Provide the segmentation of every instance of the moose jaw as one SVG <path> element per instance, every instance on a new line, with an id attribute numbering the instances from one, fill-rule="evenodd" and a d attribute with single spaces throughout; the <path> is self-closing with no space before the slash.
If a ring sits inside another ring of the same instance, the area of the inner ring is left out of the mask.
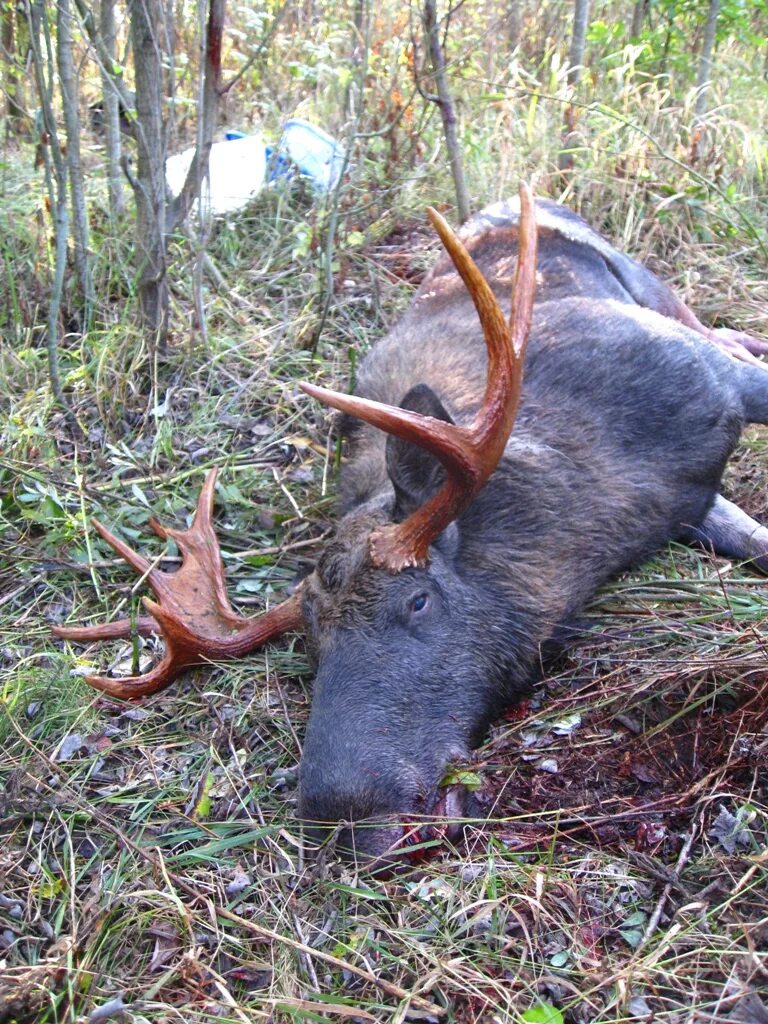
<path id="1" fill-rule="evenodd" d="M 467 807 L 462 787 L 440 788 L 447 765 L 479 742 L 494 716 L 528 692 L 539 672 L 542 646 L 556 643 L 600 585 L 673 539 L 693 541 L 768 569 L 768 531 L 718 493 L 724 466 L 746 422 L 768 423 L 768 375 L 756 359 L 768 346 L 744 334 L 706 329 L 659 279 L 619 252 L 563 206 L 533 199 L 522 185 L 519 200 L 487 208 L 455 235 L 434 210 L 429 216 L 448 253 L 429 274 L 401 321 L 362 364 L 355 396 L 303 384 L 303 391 L 340 411 L 349 454 L 341 476 L 341 524 L 310 575 L 286 602 L 254 619 L 241 618 L 230 608 L 212 516 L 216 469 L 207 474 L 192 527 L 180 532 L 150 521 L 157 536 L 174 538 L 184 559 L 177 573 L 163 573 L 96 522 L 100 535 L 147 580 L 158 601 L 145 600 L 148 616 L 96 626 L 55 628 L 60 637 L 84 641 L 160 633 L 165 642 L 164 658 L 146 675 L 126 678 L 86 677 L 90 685 L 127 700 L 157 692 L 190 666 L 241 656 L 287 631 L 303 629 L 317 676 L 300 771 L 299 814 L 312 837 L 321 841 L 334 826 L 338 847 L 371 864 L 407 855 L 409 838 L 441 834 L 440 818 L 459 818 Z M 500 308 L 509 292 L 515 268 L 510 322 Z"/>

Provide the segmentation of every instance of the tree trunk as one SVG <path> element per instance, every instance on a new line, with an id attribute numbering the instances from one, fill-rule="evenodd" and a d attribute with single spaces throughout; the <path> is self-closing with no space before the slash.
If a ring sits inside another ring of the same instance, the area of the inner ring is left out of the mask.
<path id="1" fill-rule="evenodd" d="M 471 215 L 471 206 L 463 169 L 461 151 L 457 135 L 457 121 L 453 100 L 450 92 L 438 27 L 436 9 L 436 0 L 424 0 L 423 17 L 425 35 L 437 93 L 436 101 L 440 107 L 449 162 L 455 190 L 459 220 L 463 224 Z"/>
<path id="2" fill-rule="evenodd" d="M 630 36 L 631 39 L 636 39 L 640 37 L 650 8 L 650 0 L 635 0 L 633 8 Z"/>
<path id="3" fill-rule="evenodd" d="M 68 229 L 67 200 L 67 168 L 59 140 L 53 104 L 53 86 L 54 66 L 52 48 L 46 15 L 41 4 L 27 0 L 26 13 L 30 31 L 30 44 L 36 89 L 41 111 L 42 128 L 40 148 L 42 152 L 51 213 L 54 221 L 55 243 L 54 275 L 47 313 L 46 343 L 51 390 L 58 405 L 64 409 L 70 422 L 76 423 L 64 393 L 60 377 L 58 352 L 59 336 L 59 315 L 66 264 Z M 45 46 L 45 54 L 41 40 L 42 33 Z"/>
<path id="4" fill-rule="evenodd" d="M 137 221 L 138 293 L 142 327 L 148 334 L 151 348 L 163 348 L 167 333 L 168 311 L 165 210 L 165 143 L 163 117 L 163 55 L 161 40 L 164 13 L 162 0 L 135 0 L 131 9 L 131 37 L 134 56 L 137 120 L 137 171 L 135 193 Z"/>
<path id="5" fill-rule="evenodd" d="M 67 142 L 66 157 L 69 175 L 69 185 L 72 208 L 72 229 L 75 265 L 81 291 L 85 301 L 85 323 L 89 320 L 94 300 L 88 256 L 88 225 L 84 189 L 84 181 L 80 151 L 79 91 L 73 56 L 74 43 L 72 33 L 73 19 L 69 0 L 57 0 L 57 58 L 62 106 Z"/>
<path id="6" fill-rule="evenodd" d="M 109 65 L 101 64 L 101 76 L 108 178 L 108 188 L 110 215 L 113 220 L 117 220 L 125 211 L 125 199 L 122 170 L 120 165 L 122 142 L 120 128 L 120 101 L 118 91 L 114 83 L 115 78 L 122 77 L 122 72 L 118 67 L 116 61 L 116 45 L 115 0 L 101 0 L 99 32 L 104 46 L 104 50 L 111 60 Z"/>
<path id="7" fill-rule="evenodd" d="M 221 94 L 221 57 L 225 0 L 211 0 L 206 21 L 204 4 L 199 7 L 200 26 L 199 35 L 201 48 L 198 88 L 200 111 L 197 126 L 196 150 L 182 193 L 175 202 L 169 221 L 172 226 L 181 223 L 189 211 L 189 205 L 195 196 L 200 197 L 196 234 L 189 233 L 195 247 L 193 289 L 197 322 L 204 345 L 208 341 L 202 288 L 207 246 L 211 231 L 212 213 L 205 210 L 202 197 L 203 185 L 209 177 L 209 161 Z M 184 200 L 185 193 L 189 193 L 187 205 L 178 202 Z"/>
<path id="8" fill-rule="evenodd" d="M 352 69 L 359 67 L 362 59 L 362 43 L 364 30 L 365 10 L 366 5 L 365 0 L 354 0 L 352 24 L 352 33 L 350 49 Z M 345 89 L 344 104 L 344 109 L 348 118 L 355 117 L 356 96 L 355 87 L 357 77 L 353 69 Z"/>
<path id="9" fill-rule="evenodd" d="M 674 28 L 674 13 L 670 13 L 667 18 L 667 26 L 659 67 L 659 75 L 666 75 L 668 71 L 669 56 Z"/>
<path id="10" fill-rule="evenodd" d="M 508 0 L 506 10 L 507 38 L 510 51 L 519 47 L 522 28 L 523 0 Z"/>
<path id="11" fill-rule="evenodd" d="M 573 30 L 569 55 L 569 65 L 566 80 L 574 93 L 582 74 L 587 30 L 589 22 L 590 0 L 575 0 Z M 572 172 L 574 167 L 573 151 L 577 142 L 576 127 L 576 109 L 571 101 L 565 108 L 562 144 L 558 159 L 559 170 L 568 173 Z"/>
<path id="12" fill-rule="evenodd" d="M 208 174 L 209 159 L 213 136 L 216 127 L 221 89 L 221 58 L 226 0 L 210 0 L 207 23 L 203 45 L 203 56 L 200 73 L 202 77 L 201 104 L 199 112 L 196 150 L 182 191 L 175 199 L 168 214 L 168 229 L 172 230 L 186 218 L 195 198 L 200 195 L 201 185 Z"/>
<path id="13" fill-rule="evenodd" d="M 579 81 L 582 75 L 587 30 L 589 22 L 590 0 L 575 0 L 573 31 L 569 55 L 568 82 L 575 86 Z"/>
<path id="14" fill-rule="evenodd" d="M 105 47 L 103 38 L 96 25 L 92 11 L 85 0 L 74 0 L 80 18 L 88 36 L 95 49 L 100 63 L 104 69 L 111 69 L 113 62 L 113 56 Z M 125 110 L 133 110 L 135 105 L 135 97 L 125 86 L 121 74 L 116 74 L 112 79 L 112 87 L 118 93 L 120 102 Z"/>
<path id="15" fill-rule="evenodd" d="M 206 176 L 221 91 L 221 58 L 226 0 L 210 0 L 201 65 L 202 86 L 196 150 L 181 193 L 170 203 L 166 202 L 165 164 L 166 150 L 165 126 L 163 120 L 163 54 L 172 36 L 171 27 L 164 25 L 166 10 L 163 0 L 135 0 L 132 10 L 131 29 L 136 85 L 137 133 L 137 175 L 134 187 L 137 209 L 137 250 L 140 260 L 138 289 L 142 324 L 151 336 L 151 341 L 162 349 L 167 335 L 168 307 L 166 236 L 186 218 Z"/>
<path id="16" fill-rule="evenodd" d="M 700 118 L 704 113 L 706 108 L 711 76 L 711 60 L 715 39 L 717 23 L 720 7 L 720 0 L 710 0 L 706 24 L 704 41 L 700 57 L 696 83 L 697 95 L 695 106 L 695 115 Z"/>
<path id="17" fill-rule="evenodd" d="M 18 17 L 15 3 L 10 0 L 5 1 L 0 9 L 0 42 L 4 67 L 3 82 L 6 99 L 6 132 L 17 135 L 26 134 L 29 120 L 25 110 L 23 89 L 24 79 L 18 63 L 19 41 L 17 35 Z"/>

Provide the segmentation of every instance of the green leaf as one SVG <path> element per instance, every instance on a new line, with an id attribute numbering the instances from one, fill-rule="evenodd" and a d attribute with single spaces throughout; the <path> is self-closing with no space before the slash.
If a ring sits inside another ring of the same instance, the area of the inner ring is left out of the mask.
<path id="1" fill-rule="evenodd" d="M 248 505 L 250 508 L 250 502 L 247 501 L 238 485 L 234 483 L 217 483 L 217 491 L 224 503 L 236 503 L 242 505 Z"/>
<path id="2" fill-rule="evenodd" d="M 540 1003 L 536 1006 L 530 1008 L 522 1014 L 522 1020 L 529 1024 L 564 1024 L 564 1019 L 562 1013 L 556 1008 L 550 1004 L 546 1003 Z"/>
<path id="3" fill-rule="evenodd" d="M 634 949 L 638 947 L 642 941 L 644 932 L 639 929 L 620 929 L 620 934 L 630 947 Z"/>
<path id="4" fill-rule="evenodd" d="M 214 783 L 214 776 L 209 772 L 206 778 L 200 789 L 199 795 L 194 807 L 192 815 L 193 819 L 198 820 L 207 818 L 211 814 L 212 804 L 210 793 Z"/>
<path id="5" fill-rule="evenodd" d="M 244 564 L 254 567 L 272 566 L 274 560 L 273 556 L 267 555 L 250 555 L 241 560 L 245 563 Z"/>
<path id="6" fill-rule="evenodd" d="M 459 784 L 471 791 L 479 789 L 482 785 L 482 778 L 476 773 L 466 769 L 454 768 L 449 768 L 441 782 L 441 786 L 445 786 Z"/>
<path id="7" fill-rule="evenodd" d="M 137 483 L 131 483 L 131 491 L 136 500 L 147 508 L 151 507 L 146 495 Z"/>
<path id="8" fill-rule="evenodd" d="M 630 928 L 642 926 L 645 924 L 646 918 L 646 914 L 641 911 L 635 911 L 622 922 L 619 926 L 621 928 Z"/>

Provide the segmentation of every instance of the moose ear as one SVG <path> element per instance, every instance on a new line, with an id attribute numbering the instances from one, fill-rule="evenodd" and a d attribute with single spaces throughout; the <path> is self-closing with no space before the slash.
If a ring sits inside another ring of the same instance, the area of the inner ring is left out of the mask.
<path id="1" fill-rule="evenodd" d="M 436 458 L 418 446 L 388 434 L 386 445 L 386 462 L 388 474 L 393 485 L 395 494 L 394 520 L 400 522 L 431 497 L 444 480 L 444 469 Z M 410 390 L 399 404 L 401 408 L 450 423 L 454 422 L 434 392 L 426 384 L 419 384 Z"/>

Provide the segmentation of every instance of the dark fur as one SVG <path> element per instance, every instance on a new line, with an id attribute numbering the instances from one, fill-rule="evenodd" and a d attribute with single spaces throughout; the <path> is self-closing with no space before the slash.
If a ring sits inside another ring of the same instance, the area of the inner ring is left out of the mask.
<path id="1" fill-rule="evenodd" d="M 301 770 L 300 813 L 306 819 L 333 821 L 430 813 L 448 760 L 466 754 L 501 708 L 527 691 L 540 663 L 540 649 L 572 620 L 601 583 L 703 524 L 719 489 L 720 475 L 746 421 L 768 421 L 768 373 L 730 358 L 697 333 L 698 322 L 659 280 L 614 249 L 565 208 L 541 202 L 536 205 L 540 226 L 537 296 L 519 413 L 503 459 L 482 493 L 432 548 L 430 566 L 393 575 L 370 565 L 367 540 L 374 523 L 401 519 L 438 486 L 443 472 L 431 457 L 360 423 L 346 422 L 349 450 L 342 478 L 343 518 L 312 579 L 306 601 L 308 631 L 317 662 L 316 688 Z M 376 347 L 361 366 L 357 394 L 465 423 L 478 408 L 485 385 L 486 352 L 474 307 L 450 261 L 444 256 L 428 276 L 401 322 Z M 505 309 L 509 305 L 517 244 L 517 214 L 512 205 L 499 205 L 476 217 L 461 234 Z M 379 853 L 401 833 L 388 825 L 346 834 L 359 853 Z M 415 612 L 411 603 L 417 594 L 429 595 L 426 610 Z"/>

